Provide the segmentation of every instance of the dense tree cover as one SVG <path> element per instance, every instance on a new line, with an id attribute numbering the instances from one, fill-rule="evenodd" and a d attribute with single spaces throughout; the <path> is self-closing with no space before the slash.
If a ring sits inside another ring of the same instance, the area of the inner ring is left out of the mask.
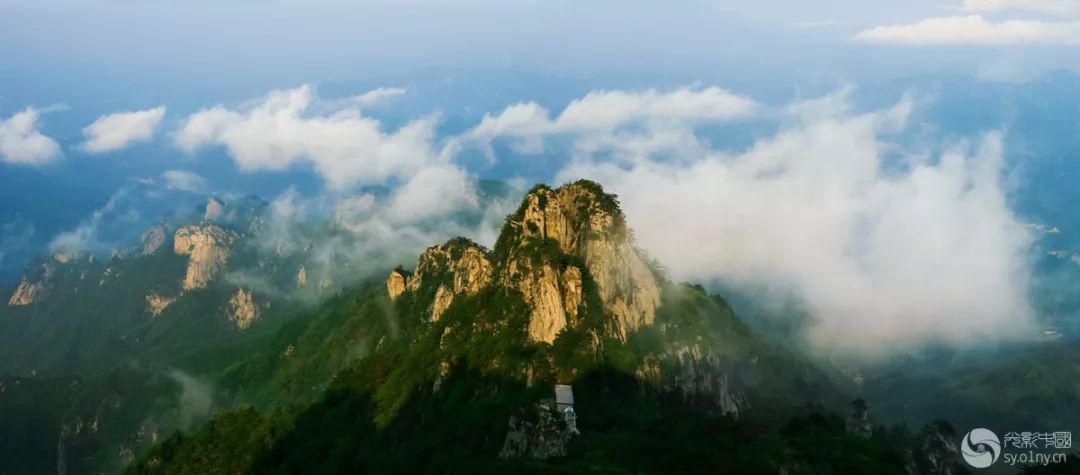
<path id="1" fill-rule="evenodd" d="M 209 414 L 193 414 L 197 409 L 185 405 L 181 383 L 168 375 L 129 365 L 116 368 L 104 377 L 86 380 L 76 377 L 34 378 L 0 378 L 0 426 L 4 428 L 0 442 L 0 465 L 5 473 L 56 473 L 58 465 L 58 455 L 62 453 L 69 473 L 90 473 L 96 471 L 115 471 L 122 467 L 122 455 L 144 449 L 154 441 L 154 435 L 164 430 L 190 429 Z"/>
<path id="2" fill-rule="evenodd" d="M 420 388 L 384 427 L 375 423 L 373 385 L 389 371 L 388 363 L 371 360 L 342 375 L 322 399 L 297 414 L 284 411 L 264 418 L 245 408 L 220 416 L 191 436 L 175 435 L 138 459 L 125 474 L 212 473 L 730 473 L 779 473 L 781 467 L 791 473 L 905 473 L 903 454 L 881 448 L 871 440 L 845 433 L 842 420 L 813 414 L 794 418 L 779 432 L 751 417 L 737 419 L 687 408 L 676 395 L 652 395 L 633 377 L 608 368 L 596 368 L 574 383 L 579 403 L 581 437 L 572 440 L 566 456 L 542 460 L 526 458 L 498 459 L 509 417 L 549 395 L 549 387 L 528 387 L 484 377 L 468 368 L 457 368 L 438 388 Z"/>
<path id="3" fill-rule="evenodd" d="M 1080 348 L 1073 340 L 1011 351 L 1005 356 L 994 354 L 962 361 L 950 361 L 948 355 L 942 355 L 936 365 L 920 363 L 898 369 L 875 381 L 868 396 L 880 408 L 906 420 L 919 420 L 934 414 L 945 414 L 958 425 L 992 427 L 1026 427 L 1061 428 L 1080 427 L 1080 392 L 1073 386 L 1061 382 L 1075 380 L 1080 369 Z"/>
<path id="4" fill-rule="evenodd" d="M 248 408 L 218 419 L 191 435 L 176 434 L 140 457 L 126 473 L 205 473 L 522 473 L 776 473 L 782 466 L 791 473 L 902 473 L 903 457 L 868 440 L 846 434 L 842 420 L 809 414 L 792 419 L 794 402 L 806 400 L 791 391 L 817 390 L 831 398 L 823 381 L 803 377 L 810 368 L 794 356 L 757 339 L 720 298 L 707 295 L 700 287 L 665 284 L 664 304 L 657 313 L 657 325 L 633 334 L 627 342 L 604 336 L 600 351 L 593 345 L 605 322 L 599 303 L 586 303 L 580 324 L 561 333 L 552 345 L 528 342 L 525 334 L 529 309 L 517 292 L 493 285 L 473 295 L 459 296 L 436 322 L 424 319 L 438 281 L 389 302 L 382 287 L 367 287 L 329 300 L 310 315 L 284 327 L 263 352 L 225 370 L 221 382 L 244 380 L 252 391 L 296 404 L 264 409 L 260 416 Z M 734 372 L 753 370 L 788 381 L 757 387 L 763 407 L 735 419 L 706 408 L 674 389 L 644 384 L 634 373 L 645 357 L 660 358 L 666 348 L 685 340 L 698 341 L 705 336 L 709 345 L 720 345 Z M 571 441 L 565 456 L 543 460 L 498 457 L 512 416 L 528 418 L 532 407 L 551 398 L 554 382 L 574 382 L 583 435 Z M 319 398 L 307 405 L 289 393 L 288 380 L 306 392 L 309 382 L 333 372 L 337 374 Z M 545 245 L 536 258 L 565 265 L 581 265 Z M 289 362 L 278 351 L 293 342 L 313 342 L 298 345 Z M 256 454 L 250 457 L 229 456 L 237 446 Z M 596 298 L 594 284 L 586 280 L 587 301 Z M 777 390 L 785 390 L 784 397 L 763 397 Z M 365 355 L 349 349 L 366 346 Z"/>

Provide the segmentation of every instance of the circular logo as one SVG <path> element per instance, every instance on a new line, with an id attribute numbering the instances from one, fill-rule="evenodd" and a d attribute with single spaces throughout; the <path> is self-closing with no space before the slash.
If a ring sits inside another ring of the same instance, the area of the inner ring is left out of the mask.
<path id="1" fill-rule="evenodd" d="M 961 452 L 964 459 L 968 464 L 975 468 L 986 468 L 996 462 L 1000 455 L 1001 449 L 1001 445 L 1000 440 L 994 432 L 984 428 L 976 428 L 967 433 L 964 437 L 961 443 Z"/>

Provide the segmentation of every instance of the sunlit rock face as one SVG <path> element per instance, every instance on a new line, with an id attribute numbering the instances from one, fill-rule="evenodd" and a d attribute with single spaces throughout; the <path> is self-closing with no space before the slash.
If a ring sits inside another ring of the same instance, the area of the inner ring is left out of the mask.
<path id="1" fill-rule="evenodd" d="M 555 265 L 546 263 L 536 264 L 526 259 L 511 259 L 501 284 L 517 289 L 532 310 L 529 320 L 528 331 L 529 338 L 534 341 L 552 343 L 558 334 L 571 323 L 576 321 L 580 307 L 583 303 L 581 290 L 582 286 L 580 269 L 571 265 L 561 270 Z"/>
<path id="2" fill-rule="evenodd" d="M 247 329 L 259 318 L 260 314 L 259 309 L 254 301 L 253 294 L 240 288 L 229 300 L 226 311 L 228 318 L 235 324 L 238 329 L 243 330 Z"/>
<path id="3" fill-rule="evenodd" d="M 51 263 L 46 262 L 42 266 L 38 275 L 31 275 L 29 273 L 21 278 L 14 292 L 11 296 L 8 302 L 8 306 L 19 306 L 32 305 L 45 299 L 48 295 L 51 288 L 54 268 Z"/>
<path id="4" fill-rule="evenodd" d="M 397 297 L 406 291 L 414 291 L 427 284 L 436 285 L 435 298 L 431 308 L 431 319 L 437 321 L 458 295 L 474 295 L 491 283 L 493 268 L 485 250 L 471 241 L 457 238 L 441 245 L 428 248 L 419 258 L 415 273 L 408 275 L 399 270 L 392 271 L 387 282 L 387 290 L 392 299 Z"/>
<path id="5" fill-rule="evenodd" d="M 613 196 L 605 194 L 598 185 L 588 182 L 578 182 L 555 189 L 539 186 L 526 195 L 517 213 L 509 218 L 493 253 L 461 238 L 426 250 L 418 261 L 415 273 L 410 275 L 401 270 L 392 271 L 387 281 L 387 291 L 392 299 L 430 284 L 434 290 L 431 311 L 432 319 L 438 319 L 459 295 L 474 294 L 493 283 L 517 291 L 530 309 L 527 333 L 531 341 L 552 343 L 564 329 L 577 323 L 585 306 L 586 281 L 590 277 L 605 312 L 612 317 L 607 327 L 612 335 L 625 340 L 629 333 L 653 322 L 660 299 L 659 285 L 652 272 L 633 247 L 623 216 Z"/>
<path id="6" fill-rule="evenodd" d="M 54 253 L 49 260 L 42 261 L 28 268 L 19 281 L 8 301 L 8 306 L 24 306 L 33 305 L 43 301 L 50 295 L 56 285 L 58 268 L 64 268 L 68 264 L 84 268 L 83 278 L 86 270 L 95 262 L 92 255 L 83 256 L 73 253 Z M 86 260 L 73 261 L 85 256 Z"/>
<path id="7" fill-rule="evenodd" d="M 174 297 L 166 296 L 155 293 L 151 293 L 145 297 L 147 310 L 152 316 L 157 317 L 170 305 L 177 299 Z"/>
<path id="8" fill-rule="evenodd" d="M 230 253 L 229 247 L 237 238 L 236 234 L 212 224 L 194 224 L 182 227 L 176 231 L 174 238 L 174 253 L 189 256 L 188 264 L 182 286 L 182 290 L 186 291 L 203 288 L 219 273 L 227 261 Z"/>
<path id="9" fill-rule="evenodd" d="M 633 247 L 625 219 L 614 198 L 604 193 L 597 185 L 587 182 L 578 182 L 555 189 L 537 187 L 524 198 L 520 220 L 512 220 L 509 225 L 518 238 L 510 253 L 509 266 L 515 270 L 530 267 L 521 260 L 528 252 L 522 252 L 530 239 L 556 243 L 561 254 L 580 258 L 586 266 L 575 274 L 533 268 L 533 275 L 542 275 L 536 285 L 526 284 L 537 302 L 546 301 L 551 303 L 550 292 L 554 286 L 560 289 L 563 313 L 572 320 L 576 315 L 576 307 L 580 304 L 581 282 L 580 271 L 585 269 L 595 284 L 604 308 L 613 315 L 612 332 L 624 341 L 628 333 L 653 323 L 656 309 L 660 303 L 660 291 L 655 277 Z M 530 335 L 538 341 L 550 341 L 553 337 L 549 330 L 566 326 L 559 321 L 558 310 L 547 310 L 535 316 L 544 320 L 530 325 Z M 508 284 L 516 277 L 515 271 L 503 276 Z"/>
<path id="10" fill-rule="evenodd" d="M 393 300 L 402 294 L 407 290 L 407 283 L 408 277 L 406 273 L 400 270 L 395 270 L 391 272 L 386 284 L 389 297 Z"/>
<path id="11" fill-rule="evenodd" d="M 70 251 L 54 253 L 46 259 L 39 260 L 29 267 L 20 279 L 8 300 L 8 306 L 28 306 L 42 302 L 55 293 L 61 294 L 79 292 L 78 284 L 86 279 L 95 265 L 95 257 L 91 254 Z"/>
<path id="12" fill-rule="evenodd" d="M 296 279 L 297 287 L 301 289 L 305 288 L 307 285 L 307 271 L 305 266 L 300 266 L 297 273 Z"/>

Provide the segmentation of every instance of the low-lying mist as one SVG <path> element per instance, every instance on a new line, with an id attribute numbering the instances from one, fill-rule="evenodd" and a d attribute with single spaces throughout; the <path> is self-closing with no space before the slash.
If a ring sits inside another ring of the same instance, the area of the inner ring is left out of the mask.
<path id="1" fill-rule="evenodd" d="M 933 345 L 972 347 L 991 342 L 1031 338 L 1036 321 L 1028 298 L 1032 236 L 1029 229 L 1009 207 L 1002 159 L 1003 135 L 993 130 L 980 137 L 940 143 L 898 143 L 914 106 L 908 97 L 891 109 L 858 114 L 849 112 L 843 92 L 835 97 L 789 106 L 787 121 L 774 136 L 761 138 L 746 151 L 716 151 L 690 133 L 688 142 L 664 143 L 657 140 L 666 131 L 649 129 L 605 148 L 614 154 L 611 160 L 584 153 L 558 174 L 565 179 L 584 175 L 598 180 L 619 194 L 640 246 L 664 263 L 677 278 L 703 282 L 720 282 L 781 304 L 793 300 L 809 312 L 805 337 L 814 348 L 870 359 Z"/>

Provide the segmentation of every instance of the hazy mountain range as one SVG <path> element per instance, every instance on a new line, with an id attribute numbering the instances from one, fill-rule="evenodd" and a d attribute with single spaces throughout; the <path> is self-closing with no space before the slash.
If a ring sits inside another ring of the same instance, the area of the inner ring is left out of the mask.
<path id="1" fill-rule="evenodd" d="M 334 218 L 306 222 L 286 245 L 270 204 L 253 197 L 216 198 L 145 230 L 139 240 L 107 257 L 57 253 L 32 263 L 0 311 L 4 348 L 0 402 L 4 422 L 3 465 L 19 472 L 86 472 L 171 473 L 554 471 L 754 473 L 960 473 L 956 436 L 969 423 L 1022 424 L 1074 421 L 1080 394 L 1063 382 L 1075 370 L 1069 347 L 1037 345 L 989 355 L 914 354 L 908 363 L 855 366 L 828 360 L 767 325 L 771 317 L 758 307 L 756 331 L 722 298 L 697 285 L 672 281 L 661 264 L 638 250 L 617 199 L 593 182 L 579 181 L 556 188 L 534 186 L 505 220 L 492 249 L 456 237 L 399 261 L 353 261 L 345 250 L 361 248 Z M 571 427 L 552 402 L 554 384 L 571 385 L 577 421 Z M 484 201 L 493 207 L 523 193 L 496 183 L 482 183 Z M 1055 356 L 1036 369 L 1023 363 L 1041 352 Z M 1033 382 L 1002 393 L 1001 382 L 1016 378 Z"/>

